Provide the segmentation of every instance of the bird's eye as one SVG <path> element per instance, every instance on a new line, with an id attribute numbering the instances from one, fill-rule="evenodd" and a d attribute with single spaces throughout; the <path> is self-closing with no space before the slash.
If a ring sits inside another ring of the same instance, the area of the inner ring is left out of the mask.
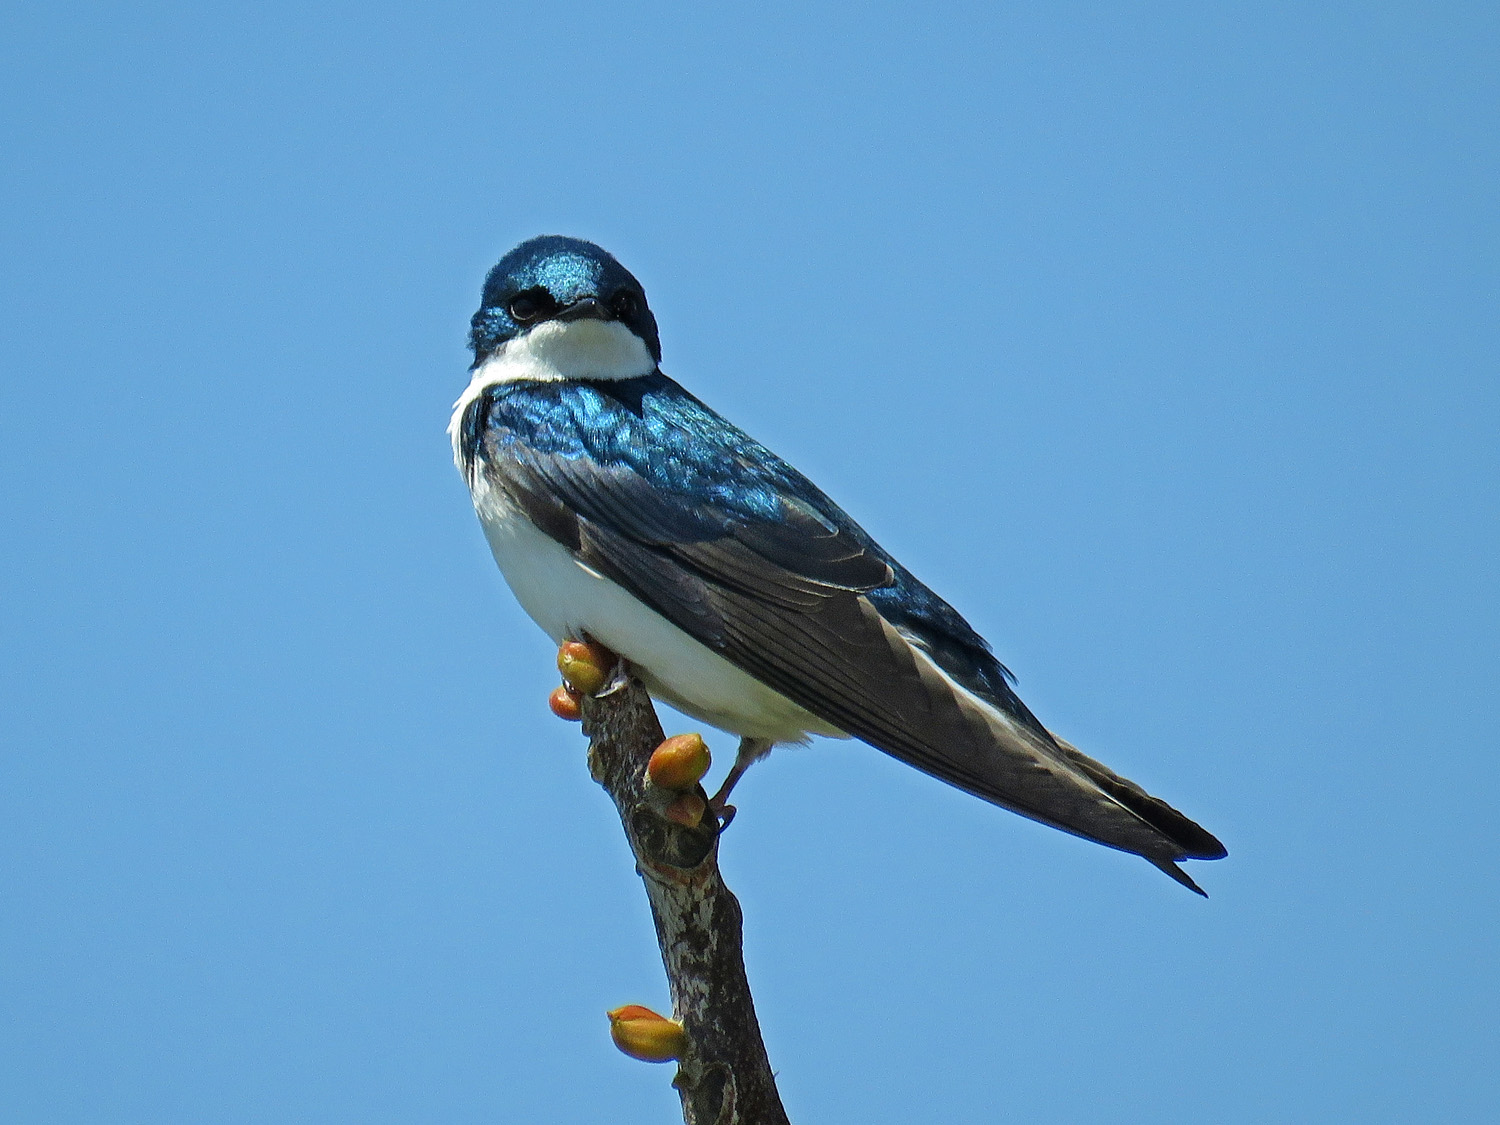
<path id="1" fill-rule="evenodd" d="M 544 290 L 532 289 L 519 294 L 510 300 L 507 307 L 512 318 L 518 323 L 526 323 L 536 319 L 549 311 L 555 303 Z"/>
<path id="2" fill-rule="evenodd" d="M 611 309 L 618 318 L 625 319 L 633 315 L 638 307 L 634 294 L 627 290 L 619 290 L 611 300 Z"/>

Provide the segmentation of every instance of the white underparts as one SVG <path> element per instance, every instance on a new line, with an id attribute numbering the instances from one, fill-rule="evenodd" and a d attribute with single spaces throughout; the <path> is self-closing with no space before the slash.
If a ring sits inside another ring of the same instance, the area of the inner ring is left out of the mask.
<path id="1" fill-rule="evenodd" d="M 473 482 L 475 505 L 498 565 L 521 606 L 554 641 L 586 634 L 629 659 L 653 695 L 696 719 L 737 735 L 779 742 L 800 742 L 810 734 L 846 736 L 697 641 L 610 580 L 577 561 L 569 551 L 536 527 L 481 477 Z"/>

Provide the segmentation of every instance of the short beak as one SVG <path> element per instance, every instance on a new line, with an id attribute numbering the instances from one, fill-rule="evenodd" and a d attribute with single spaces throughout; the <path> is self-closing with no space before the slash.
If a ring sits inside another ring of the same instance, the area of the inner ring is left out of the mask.
<path id="1" fill-rule="evenodd" d="M 567 306 L 557 313 L 553 319 L 564 322 L 587 319 L 610 320 L 612 317 L 607 307 L 594 297 L 585 297 Z"/>

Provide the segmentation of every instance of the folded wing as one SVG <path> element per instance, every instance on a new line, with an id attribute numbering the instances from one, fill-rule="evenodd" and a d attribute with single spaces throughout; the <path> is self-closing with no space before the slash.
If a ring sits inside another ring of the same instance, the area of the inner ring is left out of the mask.
<path id="1" fill-rule="evenodd" d="M 780 492 L 773 507 L 747 516 L 744 507 L 649 481 L 634 466 L 510 444 L 502 457 L 484 458 L 482 470 L 545 532 L 690 635 L 809 711 L 905 762 L 989 801 L 1051 826 L 1144 857 L 1187 887 L 1199 889 L 1174 863 L 1187 858 L 1213 859 L 1227 854 L 1217 839 L 1183 815 L 1044 730 L 1017 699 L 1012 704 L 944 668 L 921 633 L 894 624 L 867 595 L 890 586 L 895 572 L 873 543 L 836 508 L 832 516 L 805 498 Z"/>

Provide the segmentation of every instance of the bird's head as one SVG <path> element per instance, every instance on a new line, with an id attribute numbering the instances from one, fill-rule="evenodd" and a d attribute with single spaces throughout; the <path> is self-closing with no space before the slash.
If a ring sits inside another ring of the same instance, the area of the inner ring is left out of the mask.
<path id="1" fill-rule="evenodd" d="M 541 236 L 521 243 L 502 258 L 485 279 L 480 309 L 472 317 L 470 337 L 475 369 L 495 362 L 507 368 L 506 378 L 550 380 L 627 378 L 653 373 L 660 359 L 659 331 L 640 284 L 616 259 L 594 243 L 562 236 Z"/>

